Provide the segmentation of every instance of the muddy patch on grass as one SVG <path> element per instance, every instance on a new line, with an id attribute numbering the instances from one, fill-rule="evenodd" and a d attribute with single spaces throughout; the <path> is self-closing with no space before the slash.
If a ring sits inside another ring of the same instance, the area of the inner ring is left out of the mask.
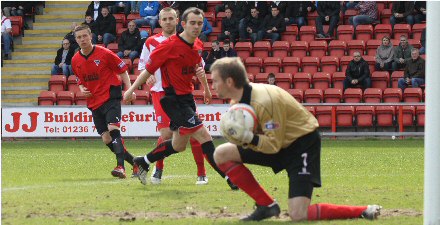
<path id="1" fill-rule="evenodd" d="M 380 217 L 396 217 L 403 216 L 414 217 L 423 216 L 423 212 L 418 211 L 413 209 L 383 209 L 382 208 Z"/>

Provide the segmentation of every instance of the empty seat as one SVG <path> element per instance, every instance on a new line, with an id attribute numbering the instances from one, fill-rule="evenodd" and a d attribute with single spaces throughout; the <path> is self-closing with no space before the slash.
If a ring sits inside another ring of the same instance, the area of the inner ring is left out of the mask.
<path id="1" fill-rule="evenodd" d="M 327 103 L 340 103 L 342 98 L 342 91 L 341 89 L 333 88 L 329 88 L 325 90 L 324 91 L 324 102 Z"/>
<path id="2" fill-rule="evenodd" d="M 127 25 L 130 21 L 134 20 L 139 19 L 141 18 L 139 13 L 135 13 L 127 15 L 127 20 L 126 18 Z"/>
<path id="3" fill-rule="evenodd" d="M 136 95 L 136 99 L 133 101 L 132 102 L 133 105 L 148 105 L 149 103 L 149 93 L 147 91 L 143 90 L 135 90 L 134 92 Z"/>
<path id="4" fill-rule="evenodd" d="M 423 31 L 426 27 L 426 24 L 414 24 L 412 28 L 412 31 L 413 39 L 417 40 L 421 40 L 421 36 Z"/>
<path id="5" fill-rule="evenodd" d="M 286 29 L 282 34 L 281 37 L 281 41 L 286 41 L 290 43 L 290 42 L 295 41 L 298 34 L 298 27 L 293 25 L 288 25 L 287 24 Z"/>
<path id="6" fill-rule="evenodd" d="M 333 83 L 332 87 L 334 88 L 343 89 L 343 82 L 346 76 L 345 77 L 345 72 L 335 72 L 334 74 L 333 72 L 332 79 L 332 85 Z"/>
<path id="7" fill-rule="evenodd" d="M 377 24 L 374 29 L 375 35 L 375 39 L 380 40 L 385 36 L 391 37 L 392 29 L 392 28 L 391 24 Z"/>
<path id="8" fill-rule="evenodd" d="M 345 52 L 347 48 L 347 45 L 345 41 L 337 40 L 333 40 L 329 42 L 328 48 L 329 56 L 335 56 L 339 58 L 345 55 Z"/>
<path id="9" fill-rule="evenodd" d="M 329 73 L 325 72 L 318 72 L 314 74 L 313 75 L 312 82 L 314 90 L 315 89 L 319 89 L 324 90 L 331 87 L 331 76 Z"/>
<path id="10" fill-rule="evenodd" d="M 221 26 L 214 26 L 212 27 L 212 31 L 208 36 L 208 41 L 211 42 L 218 39 L 218 35 L 222 33 L 221 30 Z"/>
<path id="11" fill-rule="evenodd" d="M 315 107 L 313 106 L 304 106 L 314 117 L 315 115 Z"/>
<path id="12" fill-rule="evenodd" d="M 272 56 L 275 57 L 283 58 L 288 56 L 288 52 L 290 51 L 290 46 L 289 42 L 285 41 L 275 41 L 272 46 Z"/>
<path id="13" fill-rule="evenodd" d="M 254 78 L 254 82 L 257 83 L 262 83 L 267 84 L 268 82 L 268 74 L 270 73 L 259 73 L 255 75 Z"/>
<path id="14" fill-rule="evenodd" d="M 416 109 L 416 122 L 417 120 L 416 125 L 419 126 L 424 126 L 425 124 L 425 106 L 417 106 Z"/>
<path id="15" fill-rule="evenodd" d="M 224 17 L 225 19 L 226 15 L 225 12 L 219 12 L 216 14 L 215 21 L 216 25 L 214 26 L 219 27 L 221 27 L 221 23 Z"/>
<path id="16" fill-rule="evenodd" d="M 82 92 L 79 91 L 75 93 L 75 105 L 87 105 L 87 99 Z"/>
<path id="17" fill-rule="evenodd" d="M 302 103 L 303 101 L 303 90 L 299 89 L 287 89 L 286 91 L 294 97 L 298 102 Z"/>
<path id="18" fill-rule="evenodd" d="M 317 119 L 320 127 L 331 127 L 332 123 L 332 106 L 316 106 L 315 109 L 315 116 Z"/>
<path id="19" fill-rule="evenodd" d="M 52 75 L 50 79 L 48 84 L 50 89 L 48 90 L 57 92 L 58 91 L 62 91 L 66 90 L 66 82 L 67 84 L 66 77 L 63 75 Z"/>
<path id="20" fill-rule="evenodd" d="M 300 89 L 304 91 L 310 88 L 311 80 L 311 74 L 309 73 L 305 73 L 301 72 L 299 73 L 295 73 L 292 80 L 294 85 L 293 85 L 295 89 Z"/>
<path id="21" fill-rule="evenodd" d="M 262 63 L 262 59 L 258 57 L 248 57 L 245 61 L 246 71 L 249 73 L 256 74 L 261 72 Z"/>
<path id="22" fill-rule="evenodd" d="M 204 16 L 212 26 L 215 22 L 215 15 L 214 11 L 206 11 L 208 12 L 204 12 Z"/>
<path id="23" fill-rule="evenodd" d="M 121 25 L 125 27 L 126 25 L 125 20 L 126 22 L 126 18 L 125 14 L 116 13 L 112 15 L 115 17 L 116 23 L 123 24 Z"/>
<path id="24" fill-rule="evenodd" d="M 331 74 L 338 71 L 339 67 L 339 61 L 338 57 L 334 56 L 323 56 L 321 59 L 321 71 L 328 73 L 332 73 Z"/>
<path id="25" fill-rule="evenodd" d="M 70 75 L 67 80 L 67 90 L 70 91 L 74 92 L 75 93 L 80 90 L 78 85 L 77 84 L 77 77 L 74 75 Z"/>
<path id="26" fill-rule="evenodd" d="M 265 72 L 268 73 L 276 73 L 280 72 L 281 64 L 281 59 L 278 57 L 268 57 L 264 59 L 263 66 Z"/>
<path id="27" fill-rule="evenodd" d="M 390 76 L 388 72 L 386 71 L 374 71 L 371 75 L 371 84 L 372 88 L 379 88 L 383 90 L 389 87 L 389 80 Z"/>
<path id="28" fill-rule="evenodd" d="M 347 41 L 347 51 L 349 56 L 350 56 L 354 55 L 352 54 L 357 51 L 361 53 L 361 55 L 364 55 L 365 45 L 365 41 L 361 40 L 349 40 L 351 41 Z"/>
<path id="29" fill-rule="evenodd" d="M 393 106 L 376 106 L 375 110 L 376 116 L 377 126 L 385 127 L 394 126 L 395 116 L 395 107 Z"/>
<path id="30" fill-rule="evenodd" d="M 248 73 L 247 76 L 250 82 L 254 82 L 254 75 L 250 73 Z"/>
<path id="31" fill-rule="evenodd" d="M 423 93 L 421 88 L 405 88 L 404 92 L 403 93 L 403 98 L 404 102 L 421 102 L 422 100 L 422 95 Z"/>
<path id="32" fill-rule="evenodd" d="M 108 49 L 115 53 L 118 53 L 119 51 L 118 47 L 118 43 L 109 43 L 107 46 Z"/>
<path id="33" fill-rule="evenodd" d="M 362 40 L 366 43 L 369 40 L 373 38 L 373 30 L 374 30 L 372 25 L 370 24 L 366 25 L 358 25 L 356 28 L 356 39 L 358 40 Z"/>
<path id="34" fill-rule="evenodd" d="M 293 74 L 298 72 L 301 65 L 300 58 L 298 57 L 284 57 L 282 61 L 282 68 L 283 72 L 291 73 Z"/>
<path id="35" fill-rule="evenodd" d="M 59 91 L 55 94 L 57 95 L 57 105 L 73 105 L 74 103 L 74 93 L 70 91 Z"/>
<path id="36" fill-rule="evenodd" d="M 303 57 L 301 61 L 301 64 L 302 72 L 310 73 L 312 74 L 318 72 L 319 64 L 319 58 L 317 57 Z"/>
<path id="37" fill-rule="evenodd" d="M 390 9 L 383 9 L 380 14 L 381 22 L 381 24 L 390 24 L 390 18 L 392 15 L 392 10 Z"/>
<path id="38" fill-rule="evenodd" d="M 301 41 L 305 41 L 309 43 L 315 39 L 316 29 L 316 27 L 312 26 L 302 26 L 300 29 L 299 36 Z"/>
<path id="39" fill-rule="evenodd" d="M 348 9 L 346 10 L 345 11 L 343 17 L 343 24 L 350 24 L 349 21 L 349 19 L 350 17 L 358 15 L 358 11 L 355 9 Z"/>
<path id="40" fill-rule="evenodd" d="M 336 126 L 341 127 L 349 127 L 353 126 L 353 121 L 355 113 L 355 109 L 354 106 L 337 106 L 336 109 Z"/>
<path id="41" fill-rule="evenodd" d="M 238 56 L 244 61 L 249 57 L 251 56 L 252 48 L 252 43 L 250 42 L 237 42 L 234 48 L 234 49 L 237 53 Z"/>
<path id="42" fill-rule="evenodd" d="M 54 91 L 42 91 L 39 96 L 38 99 L 38 105 L 54 105 L 56 101 L 56 95 Z"/>
<path id="43" fill-rule="evenodd" d="M 362 89 L 358 88 L 348 88 L 344 91 L 344 95 L 343 98 L 345 103 L 360 103 L 362 99 Z"/>
<path id="44" fill-rule="evenodd" d="M 365 89 L 363 97 L 365 103 L 380 103 L 382 100 L 382 89 L 378 88 L 369 88 Z"/>
<path id="45" fill-rule="evenodd" d="M 411 29 L 411 25 L 407 24 L 395 24 L 394 27 L 394 31 L 393 31 L 395 39 L 400 38 L 401 35 L 405 35 L 408 39 L 410 37 Z"/>
<path id="46" fill-rule="evenodd" d="M 307 103 L 319 103 L 323 102 L 323 91 L 319 89 L 306 89 L 304 92 L 304 102 Z"/>
<path id="47" fill-rule="evenodd" d="M 376 55 L 377 48 L 382 44 L 382 40 L 381 40 L 372 39 L 368 41 L 366 47 L 367 55 L 374 56 Z"/>
<path id="48" fill-rule="evenodd" d="M 404 77 L 404 71 L 394 71 L 391 75 L 391 87 L 394 88 L 398 88 L 398 81 L 399 79 Z"/>
<path id="49" fill-rule="evenodd" d="M 402 99 L 402 90 L 399 88 L 388 88 L 383 91 L 383 102 L 386 103 L 397 103 L 401 101 Z"/>
<path id="50" fill-rule="evenodd" d="M 258 41 L 254 43 L 253 50 L 254 57 L 257 57 L 264 58 L 269 56 L 269 52 L 271 51 L 271 45 L 269 41 Z"/>
<path id="51" fill-rule="evenodd" d="M 360 127 L 371 127 L 374 125 L 375 111 L 375 107 L 373 106 L 357 106 L 356 109 L 356 116 L 357 126 Z"/>
<path id="52" fill-rule="evenodd" d="M 284 89 L 285 90 L 291 89 L 292 81 L 292 74 L 290 73 L 275 73 L 276 81 L 277 86 L 278 86 Z"/>
<path id="53" fill-rule="evenodd" d="M 352 40 L 353 38 L 354 29 L 353 25 L 339 25 L 337 28 L 338 39 L 341 41 L 345 41 Z"/>
<path id="54" fill-rule="evenodd" d="M 420 49 L 422 47 L 421 42 L 420 40 L 414 39 L 408 39 L 408 44 L 414 46 L 412 47 Z"/>
<path id="55" fill-rule="evenodd" d="M 309 47 L 308 42 L 304 41 L 293 41 L 292 43 L 291 41 L 291 46 L 290 51 L 291 49 L 291 54 L 292 56 L 301 58 L 307 56 L 308 49 Z"/>
<path id="56" fill-rule="evenodd" d="M 375 71 L 375 67 L 376 61 L 375 56 L 365 55 L 363 55 L 362 58 L 367 62 L 369 66 L 370 74 L 374 72 Z"/>
<path id="57" fill-rule="evenodd" d="M 344 56 L 341 58 L 340 59 L 340 65 L 341 69 L 340 71 L 345 73 L 349 63 L 353 60 L 353 56 L 349 55 L 351 56 Z"/>
<path id="58" fill-rule="evenodd" d="M 415 125 L 414 120 L 415 122 L 415 117 L 416 113 L 415 110 L 415 106 L 402 106 L 402 108 L 403 126 L 413 126 Z"/>
<path id="59" fill-rule="evenodd" d="M 319 40 L 321 41 L 313 41 L 309 42 L 309 50 L 310 56 L 312 56 L 321 58 L 326 55 L 327 49 L 327 42 L 323 40 Z"/>

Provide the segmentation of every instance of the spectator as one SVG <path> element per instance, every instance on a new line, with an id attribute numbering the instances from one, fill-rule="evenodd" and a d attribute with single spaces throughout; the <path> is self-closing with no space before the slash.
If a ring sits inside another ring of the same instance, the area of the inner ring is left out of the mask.
<path id="1" fill-rule="evenodd" d="M 99 16 L 102 16 L 101 10 L 102 12 L 102 7 L 106 6 L 107 5 L 103 2 L 97 1 L 92 1 L 89 5 L 87 10 L 86 13 L 86 14 L 91 15 L 93 15 L 93 20 L 96 21 Z"/>
<path id="2" fill-rule="evenodd" d="M 271 15 L 266 16 L 257 35 L 257 41 L 260 41 L 264 39 L 262 38 L 270 38 L 272 43 L 278 40 L 280 40 L 281 34 L 281 33 L 285 31 L 286 27 L 284 20 L 284 18 L 279 14 L 279 10 L 276 6 L 272 6 L 271 11 Z"/>
<path id="3" fill-rule="evenodd" d="M 2 9 L 1 16 L 1 36 L 3 44 L 2 52 L 7 60 L 10 59 L 11 59 L 11 46 L 13 42 L 12 33 L 12 27 L 10 19 L 3 15 L 3 11 Z"/>
<path id="4" fill-rule="evenodd" d="M 394 48 L 394 57 L 392 65 L 392 70 L 394 71 L 405 68 L 406 62 L 406 61 L 410 59 L 411 57 L 411 52 L 413 48 L 413 46 L 409 45 L 408 42 L 407 38 L 405 35 L 401 35 L 400 38 L 400 44 Z"/>
<path id="5" fill-rule="evenodd" d="M 69 40 L 68 39 L 64 39 L 62 43 L 62 47 L 61 48 L 57 50 L 57 55 L 55 59 L 54 64 L 52 67 L 51 73 L 52 75 L 56 75 L 60 73 L 61 72 L 67 77 L 74 74 L 72 69 L 71 62 L 73 56 L 75 52 L 73 48 L 71 48 L 71 45 Z"/>
<path id="6" fill-rule="evenodd" d="M 110 43 L 116 40 L 116 20 L 114 16 L 109 13 L 109 11 L 108 7 L 102 7 L 101 14 L 103 15 L 96 20 L 97 26 L 97 40 L 95 40 L 95 43 L 100 42 L 102 41 L 105 47 Z"/>
<path id="7" fill-rule="evenodd" d="M 382 44 L 377 48 L 376 53 L 376 60 L 375 69 L 379 71 L 388 71 L 392 69 L 392 65 L 394 58 L 394 49 L 389 37 L 387 36 L 386 36 L 382 38 Z"/>
<path id="8" fill-rule="evenodd" d="M 405 90 L 404 89 L 410 85 L 413 87 L 418 87 L 425 84 L 425 60 L 421 58 L 419 54 L 419 49 L 415 48 L 411 50 L 411 59 L 407 61 L 404 72 L 404 78 L 400 78 L 398 81 L 398 87 L 402 89 L 403 92 Z"/>
<path id="9" fill-rule="evenodd" d="M 122 33 L 121 37 L 118 44 L 119 51 L 117 54 L 119 58 L 129 57 L 132 61 L 139 56 L 139 50 L 142 45 L 140 33 L 138 28 L 136 28 L 136 25 L 134 21 L 130 21 L 128 24 L 128 29 Z"/>
<path id="10" fill-rule="evenodd" d="M 18 16 L 22 17 L 25 29 L 29 29 L 29 27 L 26 21 L 25 16 L 27 14 L 32 13 L 32 8 L 37 5 L 37 2 L 27 1 L 7 1 L 9 2 L 2 1 L 2 5 L 4 12 L 5 16 L 9 17 L 12 16 Z"/>
<path id="11" fill-rule="evenodd" d="M 237 54 L 235 50 L 233 49 L 229 40 L 225 40 L 223 46 L 223 51 L 221 51 L 221 58 L 226 57 L 237 57 Z"/>
<path id="12" fill-rule="evenodd" d="M 270 8 L 273 8 L 274 6 L 278 8 L 280 12 L 279 13 L 284 19 L 285 17 L 288 4 L 287 2 L 283 1 L 273 1 L 271 2 L 270 3 Z"/>
<path id="13" fill-rule="evenodd" d="M 361 1 L 353 8 L 359 11 L 358 15 L 350 17 L 349 19 L 349 23 L 354 26 L 355 30 L 357 26 L 358 25 L 362 25 L 371 24 L 377 20 L 378 12 L 377 5 L 375 1 Z"/>
<path id="14" fill-rule="evenodd" d="M 226 17 L 222 19 L 221 26 L 221 31 L 222 33 L 218 35 L 218 40 L 221 41 L 228 39 L 232 42 L 235 42 L 235 40 L 238 35 L 238 27 L 239 23 L 237 19 L 234 17 L 232 17 L 233 13 L 232 9 L 228 8 L 225 11 Z"/>
<path id="15" fill-rule="evenodd" d="M 199 39 L 203 41 L 204 42 L 208 42 L 208 36 L 212 31 L 212 26 L 210 22 L 205 18 L 204 19 L 201 35 L 200 33 L 199 38 Z"/>
<path id="16" fill-rule="evenodd" d="M 276 82 L 276 78 L 274 73 L 269 73 L 268 76 L 268 84 L 273 85 L 277 85 Z"/>
<path id="17" fill-rule="evenodd" d="M 77 42 L 76 41 L 74 33 L 74 29 L 78 26 L 76 22 L 72 22 L 71 27 L 71 32 L 67 33 L 64 37 L 63 39 L 68 39 L 70 43 L 70 47 L 74 49 L 74 50 L 78 48 L 79 46 Z"/>
<path id="18" fill-rule="evenodd" d="M 420 39 L 422 47 L 420 49 L 420 54 L 422 55 L 426 54 L 426 28 L 424 28 L 421 35 L 421 41 Z"/>
<path id="19" fill-rule="evenodd" d="M 368 63 L 362 58 L 360 52 L 355 51 L 353 55 L 353 59 L 349 64 L 346 70 L 346 77 L 344 81 L 344 85 L 343 86 L 344 90 L 348 88 L 357 87 L 355 86 L 361 85 L 362 89 L 370 88 L 371 86 L 370 72 Z"/>
<path id="20" fill-rule="evenodd" d="M 223 50 L 220 48 L 220 44 L 218 40 L 214 40 L 213 42 L 212 40 L 212 48 L 209 53 L 205 52 L 203 59 L 205 62 L 205 71 L 209 71 L 211 66 L 215 61 L 216 60 L 222 58 L 223 53 L 222 55 Z"/>
<path id="21" fill-rule="evenodd" d="M 411 25 L 411 27 L 414 23 L 414 16 L 412 15 L 414 10 L 414 1 L 394 1 L 392 7 L 392 15 L 390 18 L 390 25 L 391 23 L 393 30 L 395 24 L 398 23 L 406 22 L 406 23 Z"/>
<path id="22" fill-rule="evenodd" d="M 149 25 L 153 32 L 156 27 L 156 26 L 158 19 L 159 9 L 160 5 L 158 1 L 141 1 L 139 8 L 140 14 L 141 19 L 136 19 L 135 22 L 138 28 Z"/>
<path id="23" fill-rule="evenodd" d="M 263 20 L 259 15 L 258 9 L 254 7 L 250 10 L 252 15 L 243 19 L 243 26 L 240 26 L 239 32 L 240 40 L 241 41 L 245 41 L 245 39 L 249 39 L 250 38 L 252 43 L 255 43 L 257 39 L 257 34 L 259 30 Z"/>
<path id="24" fill-rule="evenodd" d="M 333 37 L 336 27 L 339 21 L 340 6 L 340 2 L 330 1 L 320 1 L 319 3 L 318 1 L 317 11 L 319 16 L 316 19 L 317 38 L 329 38 Z M 323 28 L 323 23 L 328 24 L 329 24 L 329 28 L 327 34 L 324 33 Z"/>
<path id="25" fill-rule="evenodd" d="M 355 8 L 359 2 L 360 1 L 345 1 L 343 2 L 342 3 L 342 9 L 344 14 L 346 13 L 344 12 L 348 9 L 355 9 Z"/>
<path id="26" fill-rule="evenodd" d="M 136 5 L 136 1 L 120 1 L 118 2 L 111 2 L 113 3 L 110 11 L 111 11 L 112 14 L 114 14 L 122 12 L 127 16 L 133 11 L 135 11 Z"/>
<path id="27" fill-rule="evenodd" d="M 285 16 L 285 21 L 287 25 L 296 24 L 297 24 L 299 30 L 302 26 L 303 26 L 308 24 L 307 20 L 307 16 L 309 12 L 314 12 L 316 9 L 315 5 L 312 2 L 308 1 L 293 1 L 288 3 Z"/>
<path id="28" fill-rule="evenodd" d="M 179 22 L 178 21 L 176 28 L 176 33 L 178 34 L 182 32 L 183 32 L 183 28 L 180 22 Z M 181 13 L 180 15 L 180 10 L 177 8 L 175 9 L 177 17 L 179 20 L 180 21 L 180 19 L 181 17 L 180 18 Z"/>
<path id="29" fill-rule="evenodd" d="M 416 1 L 414 5 L 414 8 L 416 13 L 414 17 L 414 20 L 416 24 L 419 24 L 426 20 L 426 14 L 427 10 L 426 5 L 426 1 Z"/>
<path id="30" fill-rule="evenodd" d="M 94 43 L 92 44 L 96 44 L 96 42 L 93 42 L 97 40 L 97 25 L 95 21 L 93 19 L 92 15 L 85 14 L 85 21 L 81 24 L 83 25 L 87 25 L 90 29 L 92 33 L 92 42 Z M 76 40 L 75 41 L 76 43 Z"/>

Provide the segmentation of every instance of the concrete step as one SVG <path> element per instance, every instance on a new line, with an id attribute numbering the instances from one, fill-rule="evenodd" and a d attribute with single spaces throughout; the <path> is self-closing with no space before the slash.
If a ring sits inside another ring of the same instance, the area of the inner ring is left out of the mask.
<path id="1" fill-rule="evenodd" d="M 62 41 L 62 40 L 64 36 L 52 37 L 28 37 L 24 36 L 22 40 L 22 44 L 57 44 L 61 45 Z"/>
<path id="2" fill-rule="evenodd" d="M 12 56 L 12 60 L 19 60 L 36 59 L 40 60 L 45 59 L 50 59 L 54 60 L 56 56 L 56 52 L 14 52 L 14 53 Z"/>
<path id="3" fill-rule="evenodd" d="M 5 62 L 11 61 L 13 60 L 5 60 L 3 65 L 2 70 L 6 68 L 18 68 L 35 67 L 44 67 L 51 68 L 54 63 L 53 64 L 53 59 L 51 62 L 47 61 L 46 60 L 43 64 L 42 62 L 33 63 L 33 59 L 31 62 L 25 63 L 27 65 L 23 65 L 23 63 L 16 63 L 16 62 L 5 64 Z"/>
<path id="4" fill-rule="evenodd" d="M 69 30 L 68 33 L 70 30 L 72 22 L 46 22 L 40 23 L 42 22 L 35 22 L 37 23 L 33 23 L 33 29 L 36 30 Z"/>
<path id="5" fill-rule="evenodd" d="M 22 87 L 29 88 L 24 90 L 35 89 L 35 87 L 48 87 L 48 81 L 44 82 L 15 82 L 3 83 L 3 81 L 1 85 L 3 91 L 4 89 L 5 91 L 4 87 Z M 9 90 L 11 90 L 10 88 Z"/>
<path id="6" fill-rule="evenodd" d="M 36 106 L 38 103 L 38 95 L 37 97 L 25 98 L 7 99 L 3 99 L 2 97 L 2 106 Z"/>
<path id="7" fill-rule="evenodd" d="M 51 68 L 51 67 L 8 67 L 4 67 L 1 69 L 2 77 L 3 77 L 6 75 L 33 75 L 50 74 Z"/>
<path id="8" fill-rule="evenodd" d="M 61 44 L 35 44 L 33 45 L 18 45 L 14 46 L 15 53 L 16 52 L 39 52 L 37 51 L 44 52 L 56 52 L 61 46 Z"/>
<path id="9" fill-rule="evenodd" d="M 48 86 L 47 84 L 44 86 L 14 86 L 16 87 L 12 86 L 13 87 L 8 86 L 4 87 L 2 85 L 2 91 L 5 90 L 41 90 L 39 91 L 44 90 L 48 90 Z"/>
<path id="10" fill-rule="evenodd" d="M 83 7 L 57 7 L 59 6 L 51 8 L 46 7 L 44 10 L 44 14 L 47 15 L 67 15 L 76 14 L 74 15 L 80 14 L 85 15 L 86 9 L 87 11 L 87 6 Z"/>
<path id="11" fill-rule="evenodd" d="M 87 8 L 90 3 L 90 1 L 46 1 L 45 3 L 45 7 L 48 8 L 68 8 L 66 7 L 73 8 L 80 8 L 82 7 Z"/>
<path id="12" fill-rule="evenodd" d="M 49 80 L 51 75 L 49 74 L 42 74 L 38 75 L 2 75 L 1 82 L 4 83 L 13 83 L 32 82 L 48 82 Z"/>
<path id="13" fill-rule="evenodd" d="M 2 95 L 39 95 L 41 91 L 42 90 L 3 90 L 1 91 Z"/>
<path id="14" fill-rule="evenodd" d="M 33 107 L 38 105 L 38 102 L 36 101 L 34 102 L 7 102 L 9 103 L 2 102 L 1 106 L 4 107 Z"/>
<path id="15" fill-rule="evenodd" d="M 78 14 L 74 14 L 70 15 L 66 14 L 58 15 L 36 15 L 36 22 L 78 22 L 83 22 L 84 20 L 84 16 L 85 10 L 84 13 Z"/>
<path id="16" fill-rule="evenodd" d="M 61 37 L 61 38 L 71 31 L 69 26 L 69 29 L 61 29 L 51 30 L 47 29 L 41 30 L 25 30 L 25 37 Z"/>

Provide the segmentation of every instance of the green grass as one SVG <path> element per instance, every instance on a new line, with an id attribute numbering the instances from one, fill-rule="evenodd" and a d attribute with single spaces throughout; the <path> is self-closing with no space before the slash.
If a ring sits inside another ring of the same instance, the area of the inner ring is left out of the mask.
<path id="1" fill-rule="evenodd" d="M 128 179 L 122 180 L 111 177 L 110 172 L 115 165 L 114 155 L 98 140 L 55 140 L 53 141 L 24 141 L 2 142 L 2 224 L 123 224 L 127 223 L 134 224 L 239 224 L 238 219 L 242 216 L 252 212 L 253 201 L 245 193 L 230 191 L 225 181 L 205 162 L 210 183 L 205 186 L 195 186 L 196 167 L 190 150 L 170 157 L 165 162 L 164 178 L 161 185 L 141 185 L 137 179 Z M 312 203 L 329 203 L 353 205 L 380 204 L 384 207 L 383 214 L 378 221 L 353 220 L 323 221 L 304 224 L 422 224 L 423 196 L 423 140 L 323 140 L 321 168 L 323 187 L 314 191 Z M 279 202 L 283 213 L 287 213 L 287 177 L 285 172 L 275 175 L 269 168 L 250 166 L 251 170 L 260 182 Z M 154 140 L 126 140 L 127 148 L 136 155 L 144 154 L 154 146 Z M 287 217 L 285 215 L 257 224 L 289 224 Z M 222 141 L 216 141 L 217 146 Z"/>

